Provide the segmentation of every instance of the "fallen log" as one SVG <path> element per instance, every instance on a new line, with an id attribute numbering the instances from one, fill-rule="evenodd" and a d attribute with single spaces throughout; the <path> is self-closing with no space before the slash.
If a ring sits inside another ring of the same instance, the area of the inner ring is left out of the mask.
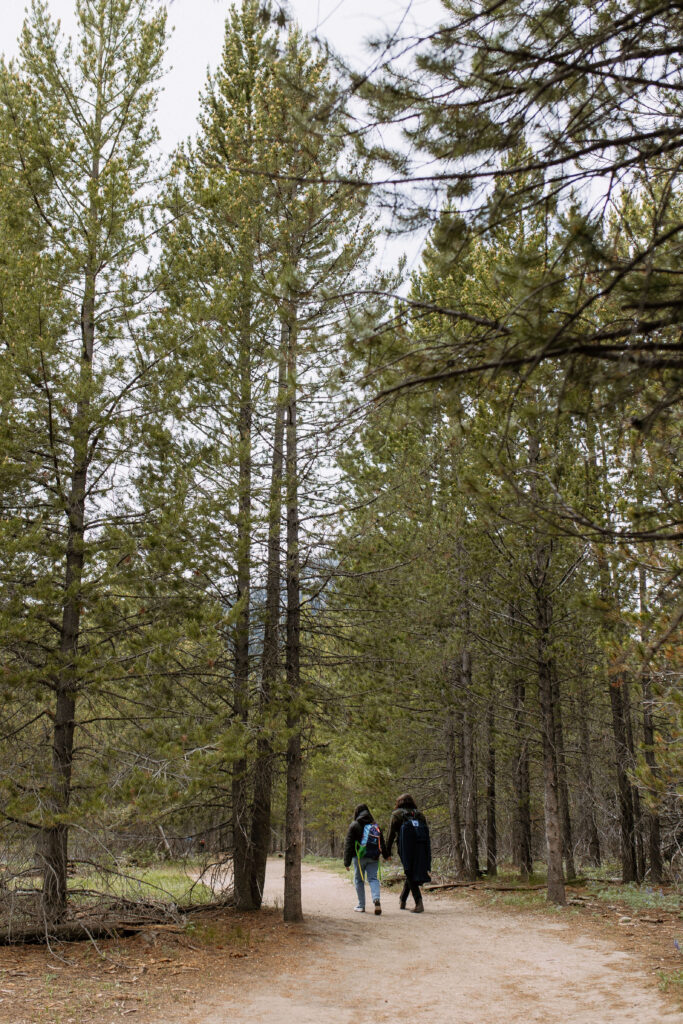
<path id="1" fill-rule="evenodd" d="M 33 945 L 46 944 L 51 941 L 70 942 L 85 941 L 121 937 L 129 937 L 145 931 L 182 931 L 183 925 L 177 921 L 168 921 L 169 915 L 152 916 L 137 918 L 77 918 L 57 924 L 48 925 L 44 922 L 23 927 L 0 928 L 0 946 L 15 945 Z M 233 903 L 231 898 L 208 903 L 177 907 L 176 912 L 181 917 L 202 912 L 223 911 L 232 907 Z"/>
<path id="2" fill-rule="evenodd" d="M 454 882 L 432 885 L 428 885 L 424 886 L 424 890 L 427 892 L 450 890 L 457 888 L 472 887 L 478 886 L 476 882 L 458 881 L 459 882 Z"/>
<path id="3" fill-rule="evenodd" d="M 449 890 L 457 888 L 471 887 L 485 891 L 504 892 L 523 892 L 540 891 L 547 888 L 547 884 L 544 883 L 531 886 L 527 885 L 517 885 L 507 886 L 482 884 L 481 881 L 452 881 L 452 882 L 435 885 L 428 885 L 424 887 L 426 892 Z M 565 883 L 565 887 L 568 888 L 584 885 L 587 879 L 574 879 Z"/>
<path id="4" fill-rule="evenodd" d="M 541 891 L 547 889 L 547 884 L 539 884 L 532 886 L 479 886 L 479 888 L 487 891 L 502 892 L 516 892 L 521 893 L 526 892 Z"/>
<path id="5" fill-rule="evenodd" d="M 53 940 L 63 942 L 85 941 L 130 936 L 150 927 L 154 927 L 153 921 L 142 924 L 87 922 L 75 921 L 47 926 L 43 924 L 38 928 L 24 928 L 0 929 L 0 946 L 13 945 L 35 945 L 46 944 Z"/>

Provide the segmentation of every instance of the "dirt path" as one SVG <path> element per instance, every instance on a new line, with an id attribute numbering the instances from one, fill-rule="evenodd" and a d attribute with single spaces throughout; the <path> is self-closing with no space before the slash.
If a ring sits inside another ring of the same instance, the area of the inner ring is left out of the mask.
<path id="1" fill-rule="evenodd" d="M 428 895 L 423 916 L 399 911 L 396 893 L 383 893 L 383 916 L 352 913 L 356 895 L 349 881 L 314 867 L 304 866 L 304 905 L 306 924 L 296 927 L 299 942 L 273 961 L 266 976 L 246 964 L 220 992 L 210 994 L 192 1010 L 164 1015 L 165 1024 L 355 1024 L 362 1021 L 414 1024 L 671 1024 L 682 1021 L 681 1014 L 664 1005 L 656 988 L 630 955 L 614 951 L 607 943 L 574 937 L 566 924 L 518 915 L 500 914 L 463 900 Z M 266 901 L 282 903 L 282 861 L 270 862 Z"/>

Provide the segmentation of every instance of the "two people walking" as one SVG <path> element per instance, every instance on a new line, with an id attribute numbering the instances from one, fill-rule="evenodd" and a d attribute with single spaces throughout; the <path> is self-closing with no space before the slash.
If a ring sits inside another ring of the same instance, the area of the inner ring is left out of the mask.
<path id="1" fill-rule="evenodd" d="M 380 883 L 378 877 L 379 857 L 389 860 L 395 840 L 405 874 L 405 881 L 399 902 L 400 909 L 407 909 L 408 895 L 412 893 L 415 904 L 412 912 L 419 913 L 424 911 L 420 884 L 430 880 L 431 860 L 431 846 L 427 821 L 410 794 L 402 794 L 397 800 L 390 822 L 388 840 L 386 844 L 382 832 L 366 804 L 359 804 L 354 811 L 354 819 L 349 826 L 344 847 L 344 865 L 348 871 L 353 862 L 354 870 L 354 883 L 358 899 L 355 912 L 365 912 L 366 899 L 365 882 L 369 884 L 375 915 L 381 915 Z"/>

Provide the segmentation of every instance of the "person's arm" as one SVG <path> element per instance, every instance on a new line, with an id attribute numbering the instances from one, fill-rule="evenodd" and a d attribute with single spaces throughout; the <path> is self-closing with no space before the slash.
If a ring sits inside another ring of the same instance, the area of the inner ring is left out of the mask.
<path id="1" fill-rule="evenodd" d="M 380 851 L 382 856 L 385 860 L 389 859 L 390 855 L 384 838 L 384 835 L 380 826 Z"/>
<path id="2" fill-rule="evenodd" d="M 356 822 L 354 821 L 349 828 L 345 839 L 344 852 L 344 865 L 347 869 L 350 867 L 352 860 L 355 855 L 355 844 L 357 837 L 357 833 Z"/>
<path id="3" fill-rule="evenodd" d="M 428 865 L 427 870 L 429 874 L 431 871 L 432 861 L 431 838 L 430 833 L 428 829 L 428 840 L 427 845 Z M 425 818 L 425 825 L 427 823 Z"/>
<path id="4" fill-rule="evenodd" d="M 392 854 L 392 849 L 394 841 L 397 837 L 399 824 L 397 815 L 393 813 L 390 820 L 390 828 L 386 846 L 387 852 L 387 858 L 390 858 Z"/>

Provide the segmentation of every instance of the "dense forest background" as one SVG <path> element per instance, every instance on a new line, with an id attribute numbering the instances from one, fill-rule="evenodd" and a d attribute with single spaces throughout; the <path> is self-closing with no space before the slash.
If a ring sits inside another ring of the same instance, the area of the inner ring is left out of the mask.
<path id="1" fill-rule="evenodd" d="M 681 877 L 683 852 L 680 552 L 681 200 L 681 10 L 640 0 L 612 3 L 444 4 L 443 24 L 427 38 L 377 40 L 372 72 L 360 78 L 281 13 L 248 0 L 228 13 L 222 61 L 206 80 L 196 134 L 166 160 L 153 119 L 167 39 L 164 7 L 149 0 L 76 0 L 79 36 L 64 40 L 45 0 L 32 0 L 17 61 L 0 64 L 0 690 L 0 893 L 4 933 L 61 925 L 91 905 L 135 897 L 140 864 L 184 857 L 223 873 L 238 908 L 259 907 L 269 850 L 285 854 L 284 917 L 301 918 L 300 864 L 305 851 L 337 855 L 354 805 L 364 799 L 383 821 L 400 792 L 410 789 L 427 815 L 441 870 L 469 879 L 512 866 L 523 877 L 546 871 L 549 900 L 564 903 L 564 882 L 600 864 L 629 882 Z M 382 231 L 430 230 L 418 270 L 380 266 L 376 254 Z"/>

